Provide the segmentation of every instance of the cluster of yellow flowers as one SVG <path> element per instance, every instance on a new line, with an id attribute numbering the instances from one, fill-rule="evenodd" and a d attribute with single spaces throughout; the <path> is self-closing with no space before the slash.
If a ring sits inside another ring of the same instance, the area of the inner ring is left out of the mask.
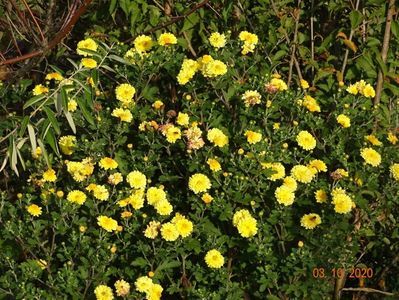
<path id="1" fill-rule="evenodd" d="M 241 31 L 239 35 L 239 39 L 243 42 L 242 49 L 241 53 L 244 55 L 254 52 L 255 47 L 258 43 L 258 36 L 255 34 L 251 33 L 247 31 Z"/>
<path id="2" fill-rule="evenodd" d="M 228 138 L 220 129 L 216 128 L 213 128 L 209 130 L 207 134 L 207 139 L 216 146 L 220 147 L 221 148 L 228 144 Z"/>
<path id="3" fill-rule="evenodd" d="M 177 240 L 180 235 L 183 239 L 187 237 L 192 233 L 193 229 L 193 223 L 184 216 L 178 213 L 176 213 L 175 217 L 169 222 L 165 223 L 160 227 L 160 231 L 163 239 L 167 241 L 173 241 Z M 148 225 L 144 233 L 146 237 L 154 239 L 158 234 L 155 230 L 155 225 L 159 229 L 159 225 L 154 223 Z"/>
<path id="4" fill-rule="evenodd" d="M 209 38 L 209 41 L 212 46 L 218 49 L 221 48 L 223 48 L 226 44 L 226 38 L 224 34 L 221 34 L 217 32 L 213 32 Z"/>
<path id="5" fill-rule="evenodd" d="M 68 173 L 72 175 L 73 179 L 78 182 L 82 182 L 83 181 L 93 174 L 95 163 L 93 163 L 91 158 L 86 158 L 81 161 L 82 162 L 76 161 L 68 161 L 64 162 L 66 163 Z"/>
<path id="6" fill-rule="evenodd" d="M 71 135 L 66 135 L 68 136 L 64 136 L 60 137 L 59 141 L 59 145 L 62 153 L 66 155 L 71 155 L 74 151 L 76 147 L 76 137 Z"/>
<path id="7" fill-rule="evenodd" d="M 364 96 L 368 98 L 376 97 L 375 96 L 375 91 L 373 87 L 369 84 L 364 81 L 365 80 L 361 80 L 351 85 L 345 90 L 351 94 L 356 95 L 359 93 Z"/>
<path id="8" fill-rule="evenodd" d="M 111 288 L 105 285 L 100 285 L 95 288 L 94 293 L 96 297 L 96 300 L 113 300 L 114 296 L 113 292 Z M 117 281 L 116 281 L 114 285 L 116 293 L 117 296 L 124 297 L 128 296 L 130 292 L 130 284 L 124 280 L 122 279 Z"/>
<path id="9" fill-rule="evenodd" d="M 107 188 L 103 185 L 99 185 L 92 183 L 88 185 L 86 188 L 86 190 L 90 192 L 93 192 L 93 195 L 97 200 L 104 201 L 108 200 L 109 196 L 109 192 Z"/>
<path id="10" fill-rule="evenodd" d="M 190 81 L 193 78 L 197 71 L 200 71 L 204 77 L 215 77 L 223 75 L 227 73 L 227 66 L 222 61 L 213 59 L 213 57 L 209 55 L 204 55 L 195 61 L 191 59 L 184 59 L 181 68 L 177 77 L 178 82 L 180 85 L 184 85 Z"/>
<path id="11" fill-rule="evenodd" d="M 257 232 L 257 223 L 256 219 L 252 217 L 249 211 L 245 209 L 241 209 L 234 214 L 233 219 L 233 225 L 237 228 L 239 233 L 242 237 L 249 238 L 254 236 Z"/>
<path id="12" fill-rule="evenodd" d="M 154 283 L 152 279 L 150 277 L 146 276 L 142 276 L 137 279 L 135 283 L 136 290 L 139 292 L 147 294 L 146 295 L 146 299 L 149 300 L 160 300 L 161 298 L 163 289 L 161 285 Z"/>
<path id="13" fill-rule="evenodd" d="M 320 107 L 317 102 L 315 98 L 314 98 L 309 95 L 305 95 L 302 102 L 302 105 L 307 108 L 310 112 L 319 112 L 321 111 Z"/>

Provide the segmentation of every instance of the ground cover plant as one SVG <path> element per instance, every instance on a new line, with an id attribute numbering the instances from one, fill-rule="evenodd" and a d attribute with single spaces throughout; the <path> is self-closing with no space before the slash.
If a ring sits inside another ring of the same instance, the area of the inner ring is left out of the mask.
<path id="1" fill-rule="evenodd" d="M 372 299 L 374 294 L 394 299 L 398 294 L 398 184 L 399 178 L 398 103 L 393 82 L 387 92 L 378 87 L 378 71 L 363 70 L 353 62 L 346 77 L 339 71 L 320 73 L 315 64 L 294 71 L 300 58 L 293 55 L 280 67 L 278 61 L 290 53 L 288 47 L 270 60 L 270 42 L 265 35 L 255 32 L 254 25 L 243 21 L 239 30 L 230 30 L 213 23 L 197 37 L 201 42 L 195 42 L 194 31 L 201 23 L 192 16 L 204 8 L 198 4 L 185 19 L 181 36 L 169 26 L 125 39 L 117 32 L 106 39 L 90 32 L 69 44 L 70 56 L 59 65 L 51 62 L 41 80 L 21 80 L 13 86 L 5 84 L 0 87 L 6 107 L 23 99 L 22 114 L 10 113 L 2 123 L 2 141 L 7 142 L 3 160 L 4 188 L 0 195 L 1 252 L 0 297 L 4 299 L 282 299 Z M 341 31 L 337 41 L 342 40 L 346 54 L 357 46 Z M 266 7 L 239 3 L 249 11 L 261 11 Z M 111 1 L 109 11 L 115 19 L 116 1 Z M 136 11 L 120 4 L 125 15 Z M 394 73 L 394 68 L 383 72 L 388 77 Z M 351 25 L 360 26 L 360 18 Z"/>

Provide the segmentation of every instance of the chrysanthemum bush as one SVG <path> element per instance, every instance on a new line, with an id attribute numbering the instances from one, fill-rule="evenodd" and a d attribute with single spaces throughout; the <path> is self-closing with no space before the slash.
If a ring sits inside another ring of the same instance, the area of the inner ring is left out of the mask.
<path id="1" fill-rule="evenodd" d="M 179 45 L 180 41 L 171 33 L 137 37 L 131 45 L 117 44 L 108 45 L 90 38 L 78 43 L 73 70 L 54 70 L 43 83 L 32 88 L 32 98 L 26 105 L 27 113 L 34 111 L 31 121 L 47 116 L 50 138 L 30 136 L 31 145 L 25 144 L 20 149 L 27 165 L 18 181 L 18 196 L 12 197 L 3 192 L 1 206 L 1 292 L 6 298 L 75 299 L 93 298 L 108 299 L 124 297 L 128 299 L 244 299 L 326 299 L 331 297 L 336 279 L 329 271 L 335 268 L 369 267 L 377 275 L 384 267 L 364 258 L 377 254 L 383 246 L 397 250 L 397 229 L 399 165 L 397 130 L 398 103 L 383 111 L 384 121 L 377 125 L 374 119 L 382 114 L 380 108 L 372 106 L 373 82 L 359 81 L 332 87 L 327 95 L 301 78 L 295 87 L 287 88 L 283 74 L 271 69 L 262 57 L 262 40 L 249 31 L 235 36 L 219 33 L 210 34 L 209 43 L 196 50 L 199 57 L 189 58 Z M 325 278 L 314 278 L 313 268 L 325 268 Z M 377 276 L 366 279 L 367 284 L 377 284 Z M 386 278 L 386 287 L 393 287 L 393 282 Z"/>

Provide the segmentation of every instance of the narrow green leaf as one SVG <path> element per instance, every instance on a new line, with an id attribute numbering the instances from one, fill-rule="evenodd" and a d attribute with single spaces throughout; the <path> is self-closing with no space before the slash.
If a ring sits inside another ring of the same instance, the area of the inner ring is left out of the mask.
<path id="1" fill-rule="evenodd" d="M 16 149 L 19 160 L 24 171 L 25 169 L 26 171 L 26 167 L 25 162 L 18 148 Z"/>
<path id="2" fill-rule="evenodd" d="M 116 55 L 112 54 L 107 56 L 109 57 L 108 58 L 112 60 L 114 60 L 127 65 L 131 65 L 130 63 L 121 57 L 120 57 Z"/>
<path id="3" fill-rule="evenodd" d="M 33 97 L 26 102 L 23 106 L 23 109 L 25 109 L 39 102 L 46 97 L 46 96 L 42 94 L 43 95 L 38 95 Z"/>
<path id="4" fill-rule="evenodd" d="M 363 16 L 358 10 L 354 10 L 350 12 L 349 17 L 352 29 L 356 29 L 360 24 L 362 22 Z"/>
<path id="5" fill-rule="evenodd" d="M 51 127 L 47 132 L 46 136 L 45 134 L 45 139 L 52 149 L 56 154 L 57 156 L 61 156 L 60 155 L 58 147 L 58 144 L 55 136 L 54 131 Z"/>
<path id="6" fill-rule="evenodd" d="M 79 68 L 79 67 L 72 59 L 68 58 L 66 58 L 74 67 L 77 71 Z"/>
<path id="7" fill-rule="evenodd" d="M 76 100 L 78 103 L 80 110 L 82 113 L 84 117 L 91 125 L 95 125 L 94 119 L 93 118 L 91 114 L 89 113 L 85 104 L 81 99 L 77 98 Z"/>
<path id="8" fill-rule="evenodd" d="M 69 125 L 70 125 L 71 129 L 75 135 L 76 133 L 76 127 L 73 119 L 71 113 L 65 110 L 64 109 L 64 114 L 67 120 Z"/>
<path id="9" fill-rule="evenodd" d="M 22 137 L 25 133 L 27 126 L 29 122 L 29 116 L 25 116 L 22 121 L 21 124 L 21 126 L 19 132 L 19 136 Z"/>
<path id="10" fill-rule="evenodd" d="M 44 110 L 55 131 L 58 135 L 61 133 L 59 125 L 57 120 L 53 111 L 47 107 L 44 107 Z"/>
<path id="11" fill-rule="evenodd" d="M 35 132 L 33 126 L 30 124 L 27 125 L 28 133 L 29 137 L 32 148 L 32 150 L 35 150 L 37 148 Z"/>
<path id="12" fill-rule="evenodd" d="M 109 8 L 109 14 L 111 14 L 115 11 L 117 2 L 117 0 L 111 0 Z"/>
<path id="13" fill-rule="evenodd" d="M 49 168 L 51 167 L 50 162 L 48 156 L 48 154 L 45 148 L 44 144 L 40 138 L 37 139 L 37 140 L 42 152 L 43 156 L 45 159 L 46 163 Z"/>
<path id="14" fill-rule="evenodd" d="M 3 171 L 3 170 L 7 164 L 9 156 L 9 155 L 8 151 L 5 156 L 2 164 L 0 168 L 0 172 Z"/>

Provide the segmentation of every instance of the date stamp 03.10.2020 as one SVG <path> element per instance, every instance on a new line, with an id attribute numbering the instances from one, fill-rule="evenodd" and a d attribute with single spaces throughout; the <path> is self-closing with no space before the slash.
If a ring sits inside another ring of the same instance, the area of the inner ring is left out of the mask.
<path id="1" fill-rule="evenodd" d="M 341 278 L 347 275 L 348 277 L 349 278 L 358 278 L 356 279 L 372 278 L 374 274 L 373 269 L 371 268 L 352 268 L 348 270 L 346 270 L 343 268 L 336 268 L 328 269 L 321 267 L 316 267 L 312 269 L 312 276 L 315 278 L 320 278 L 320 279 L 328 277 L 339 278 Z M 345 271 L 347 271 L 347 274 L 346 273 Z"/>

